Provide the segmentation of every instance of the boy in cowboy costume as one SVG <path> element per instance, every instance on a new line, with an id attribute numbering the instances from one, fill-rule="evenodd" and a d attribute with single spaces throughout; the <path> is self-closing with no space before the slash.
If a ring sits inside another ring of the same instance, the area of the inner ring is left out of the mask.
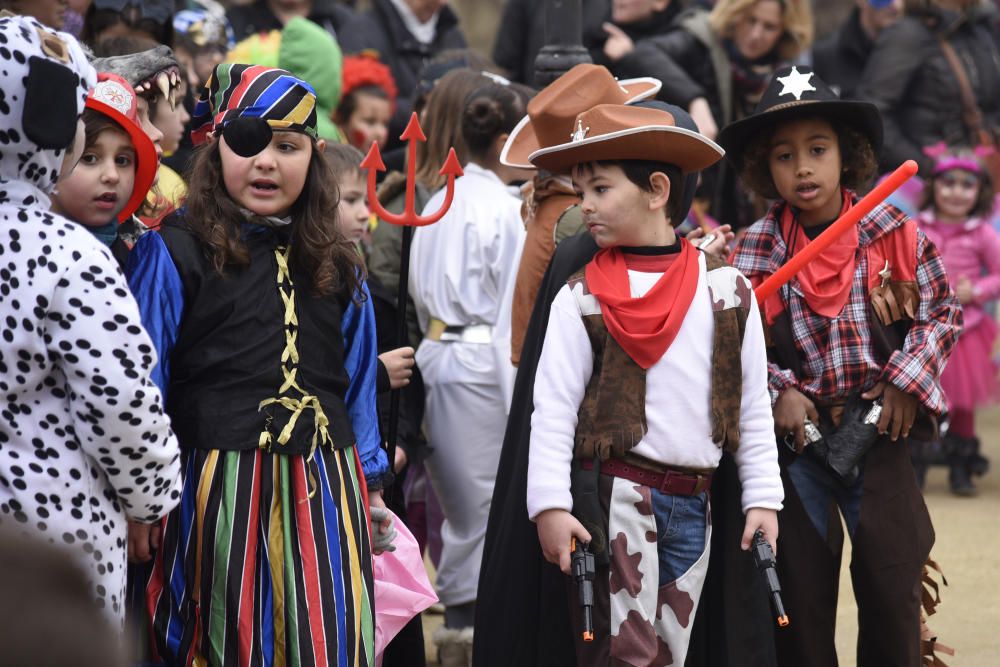
<path id="1" fill-rule="evenodd" d="M 536 151 L 529 158 L 534 165 L 554 172 L 570 170 L 586 226 L 601 250 L 555 296 L 537 372 L 527 480 L 527 513 L 535 521 L 545 557 L 569 574 L 571 539 L 587 542 L 598 560 L 594 614 L 596 642 L 576 641 L 578 664 L 683 665 L 687 651 L 691 626 L 705 579 L 712 528 L 707 490 L 724 448 L 734 454 L 743 488 L 742 505 L 747 514 L 741 546 L 748 547 L 755 531 L 761 530 L 773 546 L 782 499 L 767 392 L 763 334 L 748 281 L 736 271 L 697 252 L 689 242 L 676 238 L 673 228 L 684 199 L 685 176 L 717 162 L 723 151 L 698 133 L 680 127 L 666 110 L 601 104 L 577 116 L 571 142 Z M 597 497 L 600 518 L 579 520 L 570 478 L 599 467 Z M 583 629 L 572 605 L 574 633 L 578 639 Z"/>
<path id="2" fill-rule="evenodd" d="M 786 499 L 781 515 L 782 555 L 778 566 L 792 627 L 776 634 L 780 665 L 837 665 L 834 634 L 842 537 L 840 520 L 830 521 L 830 504 L 837 502 L 853 543 L 852 577 L 859 608 L 858 665 L 912 665 L 920 663 L 920 577 L 935 535 L 911 466 L 907 436 L 921 427 L 932 432 L 932 418 L 945 408 L 938 377 L 961 327 L 961 314 L 937 250 L 901 211 L 882 203 L 761 305 L 769 335 L 769 383 Z M 777 72 L 753 115 L 726 127 L 718 138 L 746 183 L 760 195 L 777 200 L 765 218 L 753 225 L 734 252 L 731 262 L 757 286 L 858 201 L 855 193 L 874 173 L 883 128 L 876 108 L 868 103 L 841 100 L 807 67 L 790 67 Z"/>

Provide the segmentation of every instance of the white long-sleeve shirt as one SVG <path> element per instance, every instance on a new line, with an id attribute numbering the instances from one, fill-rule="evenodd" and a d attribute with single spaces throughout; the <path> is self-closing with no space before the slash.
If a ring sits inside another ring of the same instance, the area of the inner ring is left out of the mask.
<path id="1" fill-rule="evenodd" d="M 487 325 L 493 328 L 489 364 L 509 407 L 515 370 L 510 361 L 510 315 L 513 287 L 525 234 L 520 212 L 521 201 L 504 184 L 495 173 L 470 162 L 464 168 L 465 175 L 456 180 L 454 201 L 448 212 L 438 223 L 416 230 L 410 255 L 409 292 L 414 301 L 421 329 L 425 332 L 432 317 L 452 326 Z M 426 215 L 438 211 L 446 195 L 443 188 L 431 198 L 423 210 Z M 477 368 L 471 371 L 471 377 L 476 377 L 483 371 L 479 364 L 483 355 L 467 351 L 463 358 Z M 468 345 L 462 342 L 448 345 Z"/>
<path id="2" fill-rule="evenodd" d="M 711 401 L 711 378 L 714 319 L 704 256 L 699 256 L 699 277 L 695 297 L 673 342 L 660 360 L 647 370 L 645 408 L 648 431 L 631 452 L 664 464 L 694 468 L 717 468 L 723 450 L 712 440 Z M 532 519 L 546 509 L 571 510 L 570 473 L 579 409 L 593 370 L 593 351 L 581 316 L 585 314 L 570 287 L 565 285 L 555 297 L 536 375 L 527 485 L 527 508 Z M 780 510 L 783 499 L 768 387 L 764 337 L 756 301 L 750 305 L 742 347 L 742 393 L 740 424 L 741 436 L 735 459 L 743 488 L 742 509 L 757 507 Z M 663 274 L 628 271 L 633 298 L 643 296 Z M 733 272 L 727 279 L 747 280 L 727 266 L 712 273 Z"/>

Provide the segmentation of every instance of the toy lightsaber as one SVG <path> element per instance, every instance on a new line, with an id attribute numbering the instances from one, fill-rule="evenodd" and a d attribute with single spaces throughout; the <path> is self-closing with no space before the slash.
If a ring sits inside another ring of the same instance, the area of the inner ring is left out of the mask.
<path id="1" fill-rule="evenodd" d="M 799 272 L 802 268 L 836 241 L 843 233 L 856 224 L 877 206 L 885 201 L 889 196 L 918 171 L 918 164 L 912 160 L 907 160 L 824 231 L 756 288 L 755 295 L 758 303 L 762 303 Z"/>

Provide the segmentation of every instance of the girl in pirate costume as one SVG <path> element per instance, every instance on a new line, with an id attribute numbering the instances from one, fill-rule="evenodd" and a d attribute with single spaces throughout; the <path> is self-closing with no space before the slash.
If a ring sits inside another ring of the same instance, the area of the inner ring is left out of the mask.
<path id="1" fill-rule="evenodd" d="M 358 255 L 334 226 L 335 188 L 316 133 L 315 93 L 309 84 L 283 70 L 236 64 L 218 65 L 196 108 L 195 154 L 187 206 L 166 220 L 160 232 L 142 237 L 130 259 L 130 281 L 160 352 L 159 380 L 182 441 L 184 486 L 180 508 L 168 517 L 147 594 L 157 650 L 172 664 L 373 665 L 372 553 L 367 503 L 384 508 L 379 491 L 389 474 L 385 454 L 379 447 L 375 399 L 376 356 L 374 318 Z"/>
<path id="2" fill-rule="evenodd" d="M 840 507 L 852 544 L 851 574 L 859 609 L 858 667 L 921 664 L 921 572 L 934 541 L 934 531 L 910 462 L 908 436 L 933 432 L 932 418 L 946 407 L 938 378 L 961 328 L 962 316 L 937 249 L 901 210 L 880 203 L 761 305 L 770 338 L 768 377 L 787 503 L 779 516 L 782 539 L 778 569 L 792 626 L 775 634 L 779 665 L 837 666 L 834 632 L 843 534 L 840 519 L 830 520 L 833 505 Z M 863 187 L 876 170 L 875 154 L 882 140 L 882 121 L 875 106 L 841 99 L 807 67 L 790 67 L 777 71 L 754 114 L 723 129 L 718 139 L 742 177 L 760 196 L 778 200 L 764 218 L 750 227 L 733 254 L 732 263 L 757 286 L 858 202 L 854 190 Z"/>

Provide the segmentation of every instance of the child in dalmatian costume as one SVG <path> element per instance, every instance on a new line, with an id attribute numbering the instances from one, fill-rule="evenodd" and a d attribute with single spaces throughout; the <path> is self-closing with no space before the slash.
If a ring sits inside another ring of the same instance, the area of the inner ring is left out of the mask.
<path id="1" fill-rule="evenodd" d="M 157 359 L 126 282 L 107 248 L 84 228 L 48 211 L 56 181 L 72 169 L 83 146 L 82 114 L 87 89 L 95 83 L 95 74 L 73 36 L 52 31 L 30 17 L 3 15 L 0 22 L 0 315 L 0 524 L 63 547 L 89 576 L 95 603 L 112 623 L 121 624 L 125 581 L 127 518 L 150 523 L 159 519 L 177 504 L 180 486 L 178 445 L 162 410 L 160 393 L 148 376 Z"/>

